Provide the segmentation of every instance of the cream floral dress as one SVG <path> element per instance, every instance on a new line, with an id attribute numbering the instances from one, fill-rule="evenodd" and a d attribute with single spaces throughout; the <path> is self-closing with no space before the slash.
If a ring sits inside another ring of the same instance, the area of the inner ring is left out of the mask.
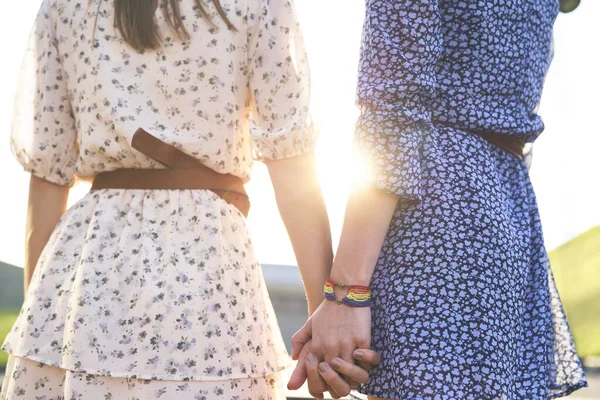
<path id="1" fill-rule="evenodd" d="M 5 399 L 212 399 L 262 399 L 283 397 L 277 373 L 288 365 L 288 358 L 241 212 L 211 192 L 202 190 L 172 190 L 156 191 L 107 189 L 91 192 L 65 213 L 42 253 L 19 317 L 2 347 L 11 355 L 0 398 Z M 25 57 L 17 99 L 12 135 L 12 147 L 19 162 L 34 175 L 61 185 L 70 185 L 78 178 L 89 178 L 102 171 L 124 168 L 162 168 L 159 164 L 130 147 L 132 134 L 140 127 L 189 154 L 211 168 L 250 180 L 253 158 L 280 159 L 313 151 L 316 139 L 308 111 L 309 75 L 303 43 L 291 0 L 221 0 L 222 5 L 237 31 L 228 30 L 209 1 L 205 3 L 215 25 L 204 20 L 191 0 L 181 0 L 181 11 L 192 40 L 180 41 L 170 30 L 160 10 L 155 14 L 165 43 L 159 50 L 139 53 L 124 44 L 113 25 L 113 5 L 111 0 L 43 0 Z"/>

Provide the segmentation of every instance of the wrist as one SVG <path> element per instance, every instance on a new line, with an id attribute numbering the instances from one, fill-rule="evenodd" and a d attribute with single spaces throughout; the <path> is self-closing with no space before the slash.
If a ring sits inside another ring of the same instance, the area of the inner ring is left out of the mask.
<path id="1" fill-rule="evenodd" d="M 330 278 L 337 282 L 338 282 L 350 285 L 357 285 L 368 286 L 370 285 L 371 275 L 366 270 L 362 270 L 358 269 L 352 270 L 349 268 L 338 268 L 334 265 L 330 274 Z"/>
<path id="2" fill-rule="evenodd" d="M 338 253 L 334 259 L 331 269 L 329 277 L 338 282 L 353 285 L 369 286 L 374 269 L 374 262 L 364 258 L 357 254 L 350 255 L 348 254 L 340 254 Z"/>
<path id="3" fill-rule="evenodd" d="M 328 278 L 324 287 L 324 297 L 326 300 L 334 302 L 338 305 L 346 305 L 350 307 L 369 307 L 372 305 L 371 290 L 368 286 L 360 285 L 350 285 L 332 280 L 331 278 Z"/>
<path id="4" fill-rule="evenodd" d="M 323 301 L 323 294 L 321 291 L 318 296 L 318 298 L 310 299 L 312 298 L 307 298 L 308 311 L 308 315 L 309 317 L 318 309 L 320 305 Z"/>

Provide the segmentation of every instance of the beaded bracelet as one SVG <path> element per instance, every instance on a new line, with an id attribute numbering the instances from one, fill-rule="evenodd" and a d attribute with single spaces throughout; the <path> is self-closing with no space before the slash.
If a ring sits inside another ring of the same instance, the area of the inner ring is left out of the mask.
<path id="1" fill-rule="evenodd" d="M 329 278 L 327 278 L 324 288 L 324 297 L 328 300 L 334 301 L 338 304 L 345 304 L 351 307 L 368 307 L 372 305 L 371 293 L 371 289 L 367 286 L 343 284 L 335 281 Z M 333 287 L 348 288 L 348 294 L 342 299 L 337 298 Z"/>

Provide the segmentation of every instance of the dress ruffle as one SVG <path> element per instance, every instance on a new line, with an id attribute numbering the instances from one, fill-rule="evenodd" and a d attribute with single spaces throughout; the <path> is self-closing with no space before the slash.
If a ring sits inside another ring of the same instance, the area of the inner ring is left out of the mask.
<path id="1" fill-rule="evenodd" d="M 150 191 L 109 189 L 90 193 L 64 214 L 41 256 L 20 314 L 2 348 L 11 354 L 68 370 L 106 376 L 166 380 L 225 380 L 269 376 L 287 367 L 290 363 L 265 286 L 261 269 L 254 256 L 244 218 L 238 210 L 212 192 L 196 190 Z"/>
<path id="2" fill-rule="evenodd" d="M 93 375 L 61 369 L 18 357 L 9 357 L 7 372 L 0 394 L 0 400 L 42 399 L 47 400 L 80 399 L 90 400 L 99 399 L 123 400 L 140 399 L 164 399 L 197 400 L 206 399 L 279 400 L 285 397 L 281 380 L 277 374 L 266 377 L 212 381 L 168 381 L 110 377 Z"/>

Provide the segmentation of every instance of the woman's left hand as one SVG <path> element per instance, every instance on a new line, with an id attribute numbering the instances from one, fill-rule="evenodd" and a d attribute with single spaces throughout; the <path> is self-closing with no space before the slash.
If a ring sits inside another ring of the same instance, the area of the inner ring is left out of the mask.
<path id="1" fill-rule="evenodd" d="M 292 339 L 293 351 L 292 358 L 297 359 L 302 348 L 301 343 L 306 343 L 308 337 L 312 337 L 310 351 L 316 357 L 318 362 L 324 361 L 330 365 L 334 358 L 338 358 L 348 363 L 354 364 L 353 352 L 357 349 L 366 349 L 370 348 L 371 330 L 371 309 L 367 307 L 360 308 L 352 307 L 343 304 L 339 305 L 332 301 L 323 301 L 319 307 L 303 327 Z M 311 393 L 324 393 L 327 389 L 327 385 L 316 369 L 307 369 L 308 386 Z M 361 365 L 366 371 L 370 367 Z M 341 396 L 346 394 L 336 393 Z"/>

